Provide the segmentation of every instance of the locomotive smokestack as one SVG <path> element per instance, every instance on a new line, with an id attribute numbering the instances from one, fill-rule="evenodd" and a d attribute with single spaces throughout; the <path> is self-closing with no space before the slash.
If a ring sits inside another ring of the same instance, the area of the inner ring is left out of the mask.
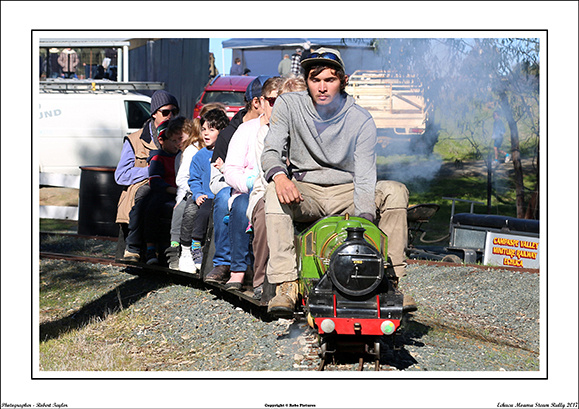
<path id="1" fill-rule="evenodd" d="M 350 228 L 346 228 L 347 233 L 347 237 L 344 242 L 355 240 L 364 240 L 364 233 L 366 229 L 362 227 L 348 227 Z"/>

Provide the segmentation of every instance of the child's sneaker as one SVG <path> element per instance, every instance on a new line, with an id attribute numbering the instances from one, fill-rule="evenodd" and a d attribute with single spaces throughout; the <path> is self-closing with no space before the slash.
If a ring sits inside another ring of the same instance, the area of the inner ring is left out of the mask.
<path id="1" fill-rule="evenodd" d="M 505 164 L 506 163 L 510 162 L 511 158 L 511 155 L 510 154 L 506 154 L 505 160 Z"/>
<path id="2" fill-rule="evenodd" d="M 165 250 L 165 254 L 168 261 L 169 267 L 171 269 L 175 270 L 179 270 L 179 246 L 174 246 L 172 245 Z"/>
<path id="3" fill-rule="evenodd" d="M 200 270 L 202 265 L 203 259 L 203 249 L 201 248 L 197 248 L 192 250 L 192 256 L 193 262 L 195 266 L 198 270 Z"/>
<path id="4" fill-rule="evenodd" d="M 147 249 L 146 259 L 147 258 L 146 264 L 149 265 L 154 265 L 158 264 L 158 260 L 156 252 L 157 251 L 153 248 L 149 249 Z"/>
<path id="5" fill-rule="evenodd" d="M 194 263 L 192 254 L 191 249 L 189 246 L 182 246 L 181 257 L 180 255 L 179 264 L 179 269 L 182 271 L 186 272 L 191 273 L 195 272 L 195 265 Z"/>

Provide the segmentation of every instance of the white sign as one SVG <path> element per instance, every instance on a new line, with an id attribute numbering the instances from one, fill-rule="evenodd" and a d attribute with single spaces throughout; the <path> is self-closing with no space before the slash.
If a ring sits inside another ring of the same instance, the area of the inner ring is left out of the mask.
<path id="1" fill-rule="evenodd" d="M 492 232 L 487 232 L 485 247 L 485 253 L 483 263 L 488 264 L 513 267 L 519 267 L 539 269 L 539 238 L 518 235 L 504 234 Z"/>

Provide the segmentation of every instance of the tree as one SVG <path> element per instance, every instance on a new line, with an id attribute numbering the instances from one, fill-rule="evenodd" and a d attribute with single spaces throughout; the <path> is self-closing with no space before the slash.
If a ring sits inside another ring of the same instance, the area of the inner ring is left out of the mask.
<path id="1" fill-rule="evenodd" d="M 490 118 L 496 106 L 500 108 L 507 122 L 510 133 L 512 155 L 515 178 L 517 217 L 525 218 L 525 191 L 520 153 L 520 140 L 518 123 L 524 118 L 532 123 L 531 132 L 535 134 L 538 147 L 538 109 L 539 95 L 539 40 L 532 38 L 488 38 L 460 39 L 451 38 L 447 39 L 374 39 L 378 54 L 382 56 L 384 69 L 404 74 L 411 73 L 418 76 L 426 86 L 425 97 L 438 107 L 442 107 L 447 116 L 451 113 L 457 126 L 464 128 L 467 123 L 466 131 L 473 134 L 473 107 L 483 112 L 485 107 L 495 107 L 486 111 Z M 477 151 L 478 147 L 474 138 L 466 136 Z M 476 117 L 476 122 L 481 123 L 485 118 Z"/>
<path id="2" fill-rule="evenodd" d="M 485 89 L 489 89 L 498 99 L 498 103 L 507 122 L 510 132 L 512 159 L 515 177 L 517 217 L 522 218 L 526 217 L 525 200 L 525 189 L 523 181 L 523 172 L 521 164 L 519 131 L 515 113 L 515 104 L 522 109 L 523 113 L 532 117 L 534 116 L 527 102 L 528 97 L 535 99 L 538 106 L 539 44 L 538 39 L 492 39 L 474 39 L 470 45 L 470 50 L 462 74 L 476 85 L 473 89 L 476 93 L 485 93 Z M 533 199 L 538 204 L 537 196 Z"/>

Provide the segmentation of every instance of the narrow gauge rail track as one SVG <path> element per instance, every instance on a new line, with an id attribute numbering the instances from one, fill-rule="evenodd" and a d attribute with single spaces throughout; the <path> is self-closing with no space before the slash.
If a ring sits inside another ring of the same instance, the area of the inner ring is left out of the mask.
<path id="1" fill-rule="evenodd" d="M 44 252 L 40 251 L 40 258 L 53 259 L 73 261 L 82 262 L 87 262 L 95 264 L 101 264 L 117 266 L 121 267 L 126 266 L 126 264 L 117 262 L 112 258 L 85 256 L 72 254 L 68 254 L 52 252 Z"/>
<path id="2" fill-rule="evenodd" d="M 139 263 L 123 262 L 116 261 L 112 258 L 96 257 L 80 255 L 51 252 L 40 252 L 40 258 L 65 260 L 69 261 L 84 262 L 99 264 L 110 265 L 127 268 L 132 274 L 136 274 L 149 272 L 162 273 L 168 276 L 178 276 L 190 278 L 203 283 L 207 287 L 218 289 L 237 296 L 241 299 L 248 301 L 255 305 L 262 307 L 268 305 L 258 301 L 253 298 L 253 292 L 245 289 L 243 291 L 233 290 L 226 290 L 224 286 L 216 283 L 209 283 L 202 281 L 200 274 L 184 272 L 179 270 L 175 270 L 160 266 L 153 266 Z"/>
<path id="3" fill-rule="evenodd" d="M 136 274 L 150 272 L 162 273 L 170 277 L 178 277 L 176 276 L 186 277 L 202 283 L 207 287 L 218 289 L 237 296 L 241 299 L 248 301 L 255 305 L 262 306 L 267 305 L 258 301 L 253 298 L 253 292 L 246 289 L 242 291 L 234 290 L 226 290 L 224 286 L 216 283 L 205 283 L 199 273 L 190 273 L 178 270 L 169 269 L 168 267 L 147 265 L 142 263 L 122 262 L 117 261 L 112 257 L 101 257 L 85 256 L 53 252 L 46 252 L 40 251 L 40 258 L 48 258 L 90 263 L 110 265 L 128 268 L 130 272 Z M 67 237 L 86 240 L 90 239 L 117 242 L 117 238 L 101 236 L 81 235 L 73 233 L 63 233 L 41 232 L 41 235 L 47 235 Z"/>
<path id="4" fill-rule="evenodd" d="M 82 235 L 77 233 L 67 232 L 58 232 L 40 231 L 40 236 L 45 235 L 58 236 L 75 238 L 84 239 L 92 239 L 106 241 L 110 241 L 114 242 L 118 241 L 118 238 L 114 237 L 103 236 L 91 235 Z"/>
<path id="5" fill-rule="evenodd" d="M 466 264 L 463 266 L 487 270 L 494 270 L 498 269 L 507 271 L 526 272 L 536 274 L 540 274 L 540 269 L 534 269 L 506 266 L 498 266 L 475 264 Z M 41 235 L 47 235 L 68 237 L 82 239 L 90 239 L 116 242 L 119 239 L 113 237 L 82 235 L 74 233 L 52 232 L 40 232 Z M 407 259 L 406 261 L 409 265 L 414 264 L 440 266 L 456 266 L 456 263 L 439 261 L 435 261 L 416 259 Z M 118 263 L 112 265 L 129 265 L 126 263 Z M 192 275 L 188 273 L 183 273 L 186 275 Z M 170 270 L 173 271 L 180 273 L 174 270 Z"/>

